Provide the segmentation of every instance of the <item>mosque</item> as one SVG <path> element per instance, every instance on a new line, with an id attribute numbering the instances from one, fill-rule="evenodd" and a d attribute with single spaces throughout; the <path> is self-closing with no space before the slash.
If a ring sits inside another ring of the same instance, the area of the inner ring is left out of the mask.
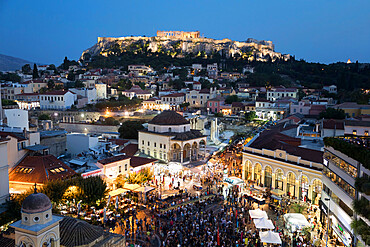
<path id="1" fill-rule="evenodd" d="M 83 247 L 112 247 L 125 246 L 125 237 L 121 235 L 107 232 L 100 227 L 92 225 L 84 221 L 69 217 L 60 216 L 52 214 L 52 204 L 50 200 L 45 194 L 37 192 L 36 187 L 34 193 L 28 196 L 23 202 L 21 212 L 21 220 L 11 224 L 9 229 L 0 237 L 0 246 L 3 247 Z"/>

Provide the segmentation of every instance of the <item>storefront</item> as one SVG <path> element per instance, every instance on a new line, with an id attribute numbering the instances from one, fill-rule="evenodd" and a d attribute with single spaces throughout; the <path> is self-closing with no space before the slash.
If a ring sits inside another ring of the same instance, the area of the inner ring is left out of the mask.
<path id="1" fill-rule="evenodd" d="M 265 177 L 264 184 L 265 182 L 265 187 L 270 188 L 271 188 L 272 184 L 272 171 L 271 167 L 267 166 L 265 170 Z"/>
<path id="2" fill-rule="evenodd" d="M 330 213 L 330 229 L 329 234 L 340 242 L 345 246 L 351 246 L 352 240 L 352 236 L 350 232 L 338 219 L 334 214 Z M 320 221 L 326 228 L 328 225 L 327 217 L 328 211 L 328 209 L 326 205 L 320 200 L 319 204 L 320 206 Z"/>

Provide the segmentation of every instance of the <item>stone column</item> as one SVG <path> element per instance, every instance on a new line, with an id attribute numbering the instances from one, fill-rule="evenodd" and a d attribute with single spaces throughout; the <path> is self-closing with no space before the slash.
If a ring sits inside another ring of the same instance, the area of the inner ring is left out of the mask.
<path id="1" fill-rule="evenodd" d="M 307 196 L 309 200 L 310 200 L 314 199 L 312 198 L 313 188 L 313 184 L 310 184 L 309 186 L 308 193 L 307 191 L 308 195 Z"/>
<path id="2" fill-rule="evenodd" d="M 252 165 L 252 169 L 251 180 L 255 182 L 254 179 L 255 179 L 254 176 L 254 169 L 255 169 Z"/>
<path id="3" fill-rule="evenodd" d="M 295 188 L 295 197 L 299 199 L 300 199 L 299 195 L 300 195 L 301 186 L 300 181 L 301 183 L 301 179 L 296 179 Z"/>
<path id="4" fill-rule="evenodd" d="M 285 195 L 287 195 L 287 179 L 285 175 L 283 178 L 283 190 Z"/>
<path id="5" fill-rule="evenodd" d="M 265 185 L 265 171 L 263 170 L 261 170 L 261 174 L 260 178 L 261 176 L 260 182 L 264 187 Z"/>
<path id="6" fill-rule="evenodd" d="M 181 159 L 179 160 L 181 160 L 181 164 L 183 164 L 183 149 L 181 149 L 180 154 Z"/>
<path id="7" fill-rule="evenodd" d="M 272 173 L 272 183 L 271 181 L 272 184 L 271 185 L 272 189 L 275 189 L 276 180 L 275 175 L 275 173 Z"/>
<path id="8" fill-rule="evenodd" d="M 244 164 L 242 164 L 242 179 L 245 180 L 245 173 L 246 165 Z"/>

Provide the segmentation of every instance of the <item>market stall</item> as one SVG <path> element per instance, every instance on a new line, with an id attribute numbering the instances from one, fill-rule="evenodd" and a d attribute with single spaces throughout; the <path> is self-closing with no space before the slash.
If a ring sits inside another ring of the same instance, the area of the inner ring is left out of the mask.
<path id="1" fill-rule="evenodd" d="M 285 221 L 286 227 L 286 228 L 292 232 L 299 231 L 303 228 L 310 225 L 310 224 L 307 220 L 303 214 L 297 213 L 288 213 L 283 216 Z"/>
<path id="2" fill-rule="evenodd" d="M 264 218 L 261 218 L 253 219 L 254 224 L 257 229 L 274 229 L 275 227 L 270 219 L 269 221 L 268 219 L 263 217 Z"/>
<path id="3" fill-rule="evenodd" d="M 268 217 L 266 212 L 261 210 L 262 209 L 257 208 L 256 210 L 249 210 L 250 217 L 253 219 L 265 218 L 269 218 Z"/>
<path id="4" fill-rule="evenodd" d="M 282 244 L 281 237 L 280 239 L 279 233 L 270 231 L 266 231 L 264 232 L 260 232 L 259 234 L 261 241 L 261 242 L 265 243 L 276 244 Z"/>

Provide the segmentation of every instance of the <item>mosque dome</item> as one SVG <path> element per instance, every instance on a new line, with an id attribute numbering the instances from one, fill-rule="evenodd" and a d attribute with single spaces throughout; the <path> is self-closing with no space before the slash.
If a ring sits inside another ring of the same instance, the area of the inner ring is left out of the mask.
<path id="1" fill-rule="evenodd" d="M 46 211 L 52 208 L 52 204 L 49 198 L 45 194 L 41 193 L 34 193 L 30 195 L 23 201 L 22 206 L 22 212 L 27 213 L 38 213 Z"/>
<path id="2" fill-rule="evenodd" d="M 175 111 L 167 110 L 165 111 L 164 111 L 155 117 L 150 121 L 149 120 L 149 124 L 160 125 L 182 125 L 189 124 L 189 121 L 187 120 L 181 115 Z"/>

